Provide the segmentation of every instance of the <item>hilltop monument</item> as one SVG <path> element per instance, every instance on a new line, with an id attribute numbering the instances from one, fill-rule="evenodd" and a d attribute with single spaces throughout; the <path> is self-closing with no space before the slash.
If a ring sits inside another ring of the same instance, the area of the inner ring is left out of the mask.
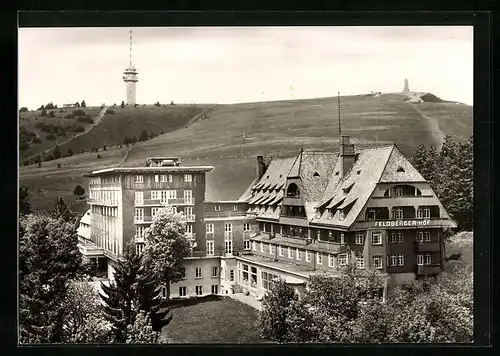
<path id="1" fill-rule="evenodd" d="M 138 82 L 137 75 L 138 73 L 136 69 L 132 64 L 132 30 L 130 30 L 130 58 L 129 67 L 124 71 L 123 80 L 126 85 L 126 101 L 127 105 L 136 105 L 136 83 Z"/>
<path id="2" fill-rule="evenodd" d="M 409 86 L 408 79 L 405 79 L 404 82 L 404 87 L 403 92 L 408 93 L 410 91 Z"/>

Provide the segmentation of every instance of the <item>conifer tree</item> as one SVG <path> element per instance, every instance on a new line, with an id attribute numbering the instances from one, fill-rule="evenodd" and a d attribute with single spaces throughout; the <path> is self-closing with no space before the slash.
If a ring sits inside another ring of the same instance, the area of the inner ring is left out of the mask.
<path id="1" fill-rule="evenodd" d="M 56 145 L 56 147 L 54 149 L 53 155 L 54 159 L 57 159 L 61 157 L 61 154 L 60 149 L 58 145 Z"/>
<path id="2" fill-rule="evenodd" d="M 62 197 L 58 197 L 55 201 L 53 210 L 52 211 L 51 216 L 56 219 L 61 219 L 66 222 L 70 223 L 74 222 L 74 215 L 73 213 L 66 202 Z"/>

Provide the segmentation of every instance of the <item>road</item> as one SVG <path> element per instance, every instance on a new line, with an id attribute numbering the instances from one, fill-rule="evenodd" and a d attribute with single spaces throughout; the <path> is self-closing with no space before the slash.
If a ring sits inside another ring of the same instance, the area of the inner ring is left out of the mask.
<path id="1" fill-rule="evenodd" d="M 445 134 L 440 128 L 437 119 L 430 117 L 426 115 L 419 109 L 418 104 L 407 103 L 407 105 L 411 106 L 426 122 L 432 135 L 434 141 L 437 145 L 436 149 L 440 150 L 443 143 L 444 142 Z"/>

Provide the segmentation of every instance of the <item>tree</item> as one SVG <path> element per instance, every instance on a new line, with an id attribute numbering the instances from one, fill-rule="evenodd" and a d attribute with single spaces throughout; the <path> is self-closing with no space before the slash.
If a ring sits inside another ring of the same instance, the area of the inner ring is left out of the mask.
<path id="1" fill-rule="evenodd" d="M 28 110 L 28 108 L 26 107 L 21 107 L 19 110 L 19 112 L 27 112 Z"/>
<path id="2" fill-rule="evenodd" d="M 69 223 L 73 223 L 75 219 L 74 220 L 74 215 L 64 199 L 61 197 L 57 197 L 55 203 L 54 202 L 54 207 L 51 213 L 51 216 L 55 219 L 61 219 L 66 222 Z"/>
<path id="3" fill-rule="evenodd" d="M 149 136 L 146 130 L 144 129 L 143 129 L 140 135 L 139 140 L 139 141 L 144 142 L 142 141 L 147 141 L 149 137 Z"/>
<path id="4" fill-rule="evenodd" d="M 48 116 L 51 118 L 55 117 L 55 114 L 53 110 L 51 111 L 50 111 Z"/>
<path id="5" fill-rule="evenodd" d="M 53 154 L 54 159 L 57 159 L 61 157 L 61 154 L 60 149 L 58 145 L 56 145 L 54 149 Z"/>
<path id="6" fill-rule="evenodd" d="M 42 109 L 42 111 L 40 115 L 40 116 L 44 117 L 47 116 L 47 110 L 46 109 Z"/>
<path id="7" fill-rule="evenodd" d="M 19 285 L 21 342 L 26 343 L 55 343 L 64 341 L 64 311 L 60 308 L 67 293 L 70 280 L 81 277 L 82 257 L 77 247 L 76 229 L 74 225 L 46 216 L 28 215 L 20 219 L 19 248 Z"/>
<path id="8" fill-rule="evenodd" d="M 32 212 L 31 207 L 30 200 L 29 202 L 30 193 L 29 188 L 25 186 L 21 186 L 19 189 L 19 203 L 20 215 L 26 215 L 31 213 Z"/>
<path id="9" fill-rule="evenodd" d="M 106 151 L 107 149 L 105 144 L 103 147 L 103 151 Z"/>
<path id="10" fill-rule="evenodd" d="M 179 213 L 174 213 L 170 206 L 164 206 L 153 219 L 151 226 L 145 230 L 145 244 L 143 252 L 143 264 L 151 273 L 152 279 L 159 284 L 165 284 L 167 293 L 165 294 L 168 300 L 170 296 L 170 284 L 181 280 L 185 275 L 185 270 L 183 264 L 184 257 L 188 257 L 192 248 L 195 246 L 193 240 L 188 238 L 186 231 L 186 220 L 184 215 Z"/>
<path id="11" fill-rule="evenodd" d="M 65 342 L 72 343 L 105 343 L 109 341 L 111 329 L 111 324 L 106 320 L 103 306 L 100 301 L 99 294 L 93 285 L 87 282 L 72 281 L 69 286 L 62 308 L 64 311 L 64 324 Z"/>
<path id="12" fill-rule="evenodd" d="M 122 107 L 120 108 L 124 108 L 125 107 L 125 103 L 126 102 L 122 101 L 120 106 Z"/>
<path id="13" fill-rule="evenodd" d="M 78 185 L 74 188 L 73 193 L 73 194 L 79 197 L 83 196 L 85 194 L 85 190 L 82 186 Z"/>
<path id="14" fill-rule="evenodd" d="M 85 99 L 84 101 L 83 99 L 80 106 L 82 107 L 86 107 Z"/>
<path id="15" fill-rule="evenodd" d="M 45 107 L 45 109 L 50 110 L 54 109 L 54 106 L 52 102 L 49 102 Z"/>
<path id="16" fill-rule="evenodd" d="M 80 107 L 80 103 L 79 102 L 75 102 L 74 106 L 76 107 Z"/>
<path id="17" fill-rule="evenodd" d="M 150 317 L 144 310 L 140 310 L 135 317 L 134 323 L 127 326 L 127 335 L 126 344 L 157 344 L 160 340 L 161 333 L 153 330 Z"/>
<path id="18" fill-rule="evenodd" d="M 40 105 L 42 106 L 37 110 L 44 110 L 45 109 L 44 105 Z"/>
<path id="19" fill-rule="evenodd" d="M 292 287 L 286 284 L 284 280 L 280 279 L 273 282 L 269 292 L 264 296 L 262 304 L 262 309 L 259 315 L 259 324 L 262 337 L 279 342 L 284 342 L 289 340 L 287 318 L 289 318 L 289 308 L 292 302 L 297 300 L 297 298 Z"/>

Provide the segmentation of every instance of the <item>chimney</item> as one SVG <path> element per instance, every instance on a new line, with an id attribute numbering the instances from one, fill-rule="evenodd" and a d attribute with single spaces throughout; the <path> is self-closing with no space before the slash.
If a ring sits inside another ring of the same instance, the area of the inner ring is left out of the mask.
<path id="1" fill-rule="evenodd" d="M 263 175 L 265 170 L 264 157 L 260 155 L 256 157 L 256 175 L 257 180 L 261 178 Z"/>
<path id="2" fill-rule="evenodd" d="M 350 137 L 347 135 L 340 135 L 340 150 L 341 168 L 342 178 L 344 177 L 353 165 L 355 161 L 355 157 L 354 145 L 350 143 Z"/>

